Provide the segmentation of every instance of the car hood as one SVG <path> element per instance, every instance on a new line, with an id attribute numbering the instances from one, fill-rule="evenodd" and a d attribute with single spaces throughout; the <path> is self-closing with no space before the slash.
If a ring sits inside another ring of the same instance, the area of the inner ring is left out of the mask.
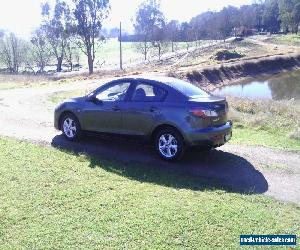
<path id="1" fill-rule="evenodd" d="M 66 103 L 81 103 L 86 101 L 86 97 L 85 96 L 83 97 L 78 97 L 70 98 L 64 101 Z"/>

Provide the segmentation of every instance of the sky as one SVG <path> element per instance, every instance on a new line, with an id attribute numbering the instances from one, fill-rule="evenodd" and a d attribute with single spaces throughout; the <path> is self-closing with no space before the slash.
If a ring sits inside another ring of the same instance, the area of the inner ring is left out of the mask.
<path id="1" fill-rule="evenodd" d="M 0 29 L 9 30 L 23 37 L 28 37 L 35 28 L 38 27 L 41 20 L 41 4 L 46 0 L 0 0 Z M 219 10 L 228 5 L 239 6 L 245 4 L 251 4 L 254 0 L 161 0 L 161 8 L 168 21 L 174 19 L 181 21 L 188 21 L 193 17 L 207 10 Z M 117 27 L 121 20 L 123 28 L 128 31 L 132 31 L 132 19 L 138 6 L 142 0 L 110 0 L 111 6 L 111 10 L 110 15 L 104 24 L 104 27 L 109 28 Z M 50 2 L 55 2 L 55 0 L 47 0 Z"/>

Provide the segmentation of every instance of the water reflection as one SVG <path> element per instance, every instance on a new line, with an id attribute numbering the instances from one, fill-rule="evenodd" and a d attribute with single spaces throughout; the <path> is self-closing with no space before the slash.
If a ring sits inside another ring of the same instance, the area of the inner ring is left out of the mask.
<path id="1" fill-rule="evenodd" d="M 254 99 L 271 99 L 278 100 L 289 99 L 293 98 L 296 99 L 300 99 L 300 70 L 282 74 L 266 79 L 266 78 L 240 84 L 236 85 L 228 86 L 223 87 L 214 91 L 213 94 L 224 96 L 229 95 L 241 97 L 246 97 Z"/>

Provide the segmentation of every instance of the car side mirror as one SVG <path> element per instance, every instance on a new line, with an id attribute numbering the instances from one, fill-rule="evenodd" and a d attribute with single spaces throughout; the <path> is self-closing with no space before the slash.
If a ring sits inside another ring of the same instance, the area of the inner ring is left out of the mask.
<path id="1" fill-rule="evenodd" d="M 98 99 L 94 96 L 91 96 L 87 98 L 88 103 L 89 102 L 93 102 L 95 104 L 101 104 L 104 102 Z"/>

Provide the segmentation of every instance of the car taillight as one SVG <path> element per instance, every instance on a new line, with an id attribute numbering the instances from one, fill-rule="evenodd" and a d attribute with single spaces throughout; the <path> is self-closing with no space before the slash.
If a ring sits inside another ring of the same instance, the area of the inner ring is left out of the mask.
<path id="1" fill-rule="evenodd" d="M 214 117 L 218 116 L 217 112 L 212 110 L 198 109 L 194 109 L 190 111 L 193 115 L 199 117 L 203 118 L 210 117 Z"/>

